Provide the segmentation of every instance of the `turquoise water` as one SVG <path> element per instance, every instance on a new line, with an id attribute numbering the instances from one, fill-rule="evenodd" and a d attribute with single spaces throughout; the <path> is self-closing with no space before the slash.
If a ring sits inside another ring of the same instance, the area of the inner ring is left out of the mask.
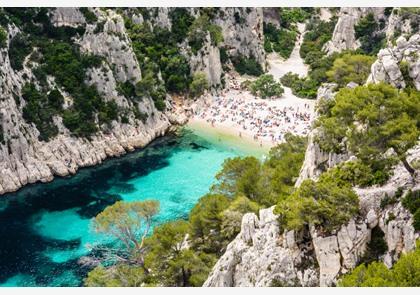
<path id="1" fill-rule="evenodd" d="M 89 256 L 93 245 L 111 242 L 101 235 L 94 233 L 91 224 L 91 219 L 108 206 L 119 200 L 129 201 L 155 199 L 160 201 L 160 212 L 154 221 L 155 225 L 164 222 L 177 219 L 187 218 L 189 212 L 201 196 L 207 193 L 214 180 L 214 176 L 220 169 L 225 158 L 252 154 L 261 157 L 261 152 L 254 149 L 235 147 L 225 143 L 220 137 L 210 139 L 185 129 L 180 136 L 170 135 L 157 140 L 144 149 L 134 152 L 119 159 L 112 159 L 97 167 L 82 169 L 76 176 L 57 179 L 47 184 L 38 184 L 26 187 L 19 192 L 2 197 L 0 201 L 0 219 L 2 223 L 0 234 L 3 240 L 0 244 L 0 286 L 80 286 L 89 268 L 80 265 L 78 261 L 81 256 Z"/>

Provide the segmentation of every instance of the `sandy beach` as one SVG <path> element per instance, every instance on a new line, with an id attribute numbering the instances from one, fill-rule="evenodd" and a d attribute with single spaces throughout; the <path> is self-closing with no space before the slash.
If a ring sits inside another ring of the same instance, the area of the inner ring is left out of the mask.
<path id="1" fill-rule="evenodd" d="M 188 124 L 191 128 L 206 129 L 212 130 L 225 135 L 235 136 L 245 142 L 267 149 L 284 141 L 284 135 L 288 132 L 299 135 L 305 135 L 309 133 L 314 115 L 315 100 L 305 99 L 294 96 L 290 88 L 284 87 L 285 91 L 281 97 L 270 99 L 262 99 L 254 96 L 249 91 L 241 90 L 239 86 L 245 77 L 231 76 L 228 80 L 228 88 L 219 95 L 209 95 L 203 98 L 196 104 L 193 115 Z M 301 23 L 298 27 L 301 34 L 291 55 L 287 61 L 272 53 L 267 59 L 268 63 L 268 73 L 273 75 L 277 81 L 289 71 L 298 74 L 303 77 L 307 75 L 307 67 L 299 56 L 300 45 L 303 39 L 304 27 Z"/>
<path id="2" fill-rule="evenodd" d="M 187 124 L 193 128 L 196 127 L 212 129 L 216 129 L 221 133 L 237 136 L 246 142 L 255 144 L 261 147 L 272 147 L 284 141 L 284 135 L 288 132 L 300 135 L 305 135 L 309 132 L 313 116 L 314 106 L 314 100 L 301 99 L 296 97 L 291 94 L 290 89 L 285 89 L 285 93 L 282 98 L 274 99 L 262 99 L 254 97 L 250 92 L 232 89 L 219 96 L 213 96 L 209 97 L 202 102 L 202 106 L 197 108 L 194 115 Z"/>

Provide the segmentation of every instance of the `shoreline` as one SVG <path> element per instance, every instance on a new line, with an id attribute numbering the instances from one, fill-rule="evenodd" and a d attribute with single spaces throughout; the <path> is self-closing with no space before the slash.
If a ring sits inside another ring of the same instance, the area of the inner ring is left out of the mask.
<path id="1" fill-rule="evenodd" d="M 283 96 L 276 99 L 263 99 L 255 97 L 248 91 L 233 89 L 228 90 L 219 95 L 207 95 L 195 103 L 191 108 L 192 112 L 186 125 L 192 129 L 197 130 L 202 133 L 208 133 L 224 139 L 229 137 L 233 143 L 247 145 L 255 148 L 267 152 L 273 147 L 284 142 L 284 135 L 289 132 L 293 134 L 304 136 L 308 134 L 311 129 L 312 121 L 314 117 L 314 111 L 315 101 L 296 97 L 292 94 L 290 89 L 286 88 Z"/>
<path id="2" fill-rule="evenodd" d="M 179 124 L 172 124 L 162 133 L 158 134 L 143 146 L 134 147 L 133 149 L 124 149 L 124 152 L 112 155 L 108 155 L 103 160 L 91 165 L 78 166 L 77 170 L 73 173 L 69 173 L 64 175 L 54 174 L 52 178 L 47 180 L 39 180 L 19 186 L 16 190 L 0 193 L 0 198 L 7 198 L 26 189 L 42 184 L 49 184 L 57 180 L 63 180 L 75 177 L 85 170 L 91 169 L 100 166 L 105 165 L 113 161 L 130 155 L 146 148 L 158 140 L 171 134 L 177 134 L 177 130 L 181 128 L 187 128 L 192 131 L 198 136 L 211 141 L 212 143 L 217 144 L 214 137 L 222 137 L 224 142 L 227 138 L 227 140 L 224 144 L 228 143 L 229 147 L 235 150 L 249 154 L 261 156 L 267 154 L 269 150 L 269 147 L 265 145 L 261 147 L 250 139 L 243 139 L 238 141 L 239 137 L 232 132 L 231 133 L 222 128 L 211 130 L 211 125 L 206 122 L 201 122 L 191 117 L 187 122 Z"/>
<path id="3" fill-rule="evenodd" d="M 250 132 L 241 130 L 233 126 L 228 126 L 221 124 L 217 123 L 213 125 L 205 120 L 200 118 L 195 117 L 191 117 L 185 125 L 185 127 L 189 128 L 196 132 L 201 134 L 203 132 L 210 134 L 219 135 L 225 139 L 230 137 L 236 141 L 237 143 L 241 143 L 245 145 L 251 146 L 257 149 L 268 150 L 277 144 L 269 140 L 265 139 L 260 139 L 257 141 L 254 139 Z"/>

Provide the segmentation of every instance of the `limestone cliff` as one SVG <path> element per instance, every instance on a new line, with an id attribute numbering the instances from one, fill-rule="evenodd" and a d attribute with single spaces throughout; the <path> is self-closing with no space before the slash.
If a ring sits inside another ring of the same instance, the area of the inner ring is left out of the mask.
<path id="1" fill-rule="evenodd" d="M 203 286 L 334 286 L 339 276 L 353 269 L 366 251 L 373 229 L 380 229 L 384 234 L 384 239 L 388 248 L 382 259 L 387 266 L 391 267 L 401 254 L 414 249 L 416 239 L 420 238 L 420 234 L 413 229 L 413 216 L 402 206 L 400 201 L 385 206 L 380 202 L 388 196 L 393 196 L 399 187 L 405 194 L 409 189 L 416 190 L 420 189 L 420 175 L 415 182 L 401 164 L 396 166 L 393 175 L 385 185 L 379 187 L 355 188 L 360 201 L 359 214 L 353 217 L 350 222 L 331 234 L 326 235 L 311 227 L 300 232 L 290 231 L 282 231 L 277 217 L 273 212 L 274 207 L 260 210 L 259 217 L 253 213 L 244 214 L 240 233 L 228 246 L 224 254 L 217 262 Z M 313 140 L 316 129 L 311 133 L 302 168 L 296 186 L 308 178 L 316 179 L 322 172 L 338 163 L 349 159 L 351 155 L 336 155 L 323 152 Z M 333 84 L 326 84 L 318 90 L 318 99 L 334 99 Z M 415 146 L 409 153 L 408 161 L 420 158 L 420 146 Z"/>
<path id="2" fill-rule="evenodd" d="M 338 17 L 338 20 L 333 33 L 332 39 L 325 44 L 324 49 L 328 54 L 335 52 L 340 52 L 344 50 L 354 50 L 358 48 L 361 44 L 356 39 L 354 26 L 355 26 L 361 17 L 365 16 L 370 13 L 374 14 L 376 21 L 384 17 L 384 8 L 367 8 L 345 7 L 341 7 Z"/>
<path id="3" fill-rule="evenodd" d="M 14 69 L 11 64 L 11 59 L 16 57 L 9 51 L 12 39 L 17 35 L 22 35 L 22 24 L 15 24 L 12 19 L 3 27 L 7 32 L 6 46 L 0 49 L 0 194 L 14 191 L 29 183 L 51 181 L 55 175 L 63 176 L 76 173 L 79 168 L 100 163 L 108 157 L 119 156 L 136 148 L 143 147 L 156 137 L 164 134 L 172 124 L 185 122 L 185 115 L 174 109 L 170 95 L 166 95 L 166 112 L 158 111 L 152 98 L 146 96 L 139 100 L 130 99 L 121 92 L 121 85 L 128 83 L 134 85 L 143 78 L 141 69 L 125 25 L 125 18 L 130 18 L 134 24 L 150 23 L 152 28 L 161 27 L 170 30 L 172 26 L 170 13 L 173 8 L 121 9 L 89 8 L 83 11 L 78 8 L 49 8 L 46 15 L 54 28 L 69 32 L 76 30 L 81 33 L 71 39 L 72 44 L 79 47 L 81 53 L 102 58 L 99 66 L 92 67 L 87 70 L 85 84 L 94 86 L 105 102 L 115 102 L 118 108 L 126 110 L 124 119 L 113 120 L 107 128 L 99 127 L 99 131 L 89 137 L 76 137 L 64 126 L 62 115 L 53 115 L 52 123 L 58 130 L 58 134 L 46 141 L 39 138 L 40 132 L 35 124 L 24 119 L 23 110 L 28 103 L 22 96 L 22 87 L 28 83 L 33 83 L 40 89 L 39 81 L 33 70 L 39 65 L 32 58 L 39 51 L 35 47 L 25 58 L 21 69 Z M 226 46 L 232 55 L 239 54 L 255 57 L 261 64 L 265 66 L 265 56 L 263 48 L 262 21 L 262 9 L 220 8 L 212 21 L 222 28 L 224 40 L 220 46 L 213 46 L 208 35 L 203 47 L 195 55 L 191 52 L 186 41 L 179 43 L 190 64 L 191 73 L 204 72 L 213 87 L 222 87 L 222 70 L 219 47 Z M 57 89 L 64 98 L 63 109 L 67 109 L 75 103 L 75 98 L 57 84 L 53 75 L 46 75 L 47 89 Z M 192 8 L 188 10 L 194 18 L 200 16 L 200 9 Z M 142 120 L 135 116 L 136 111 L 142 115 Z"/>
<path id="4" fill-rule="evenodd" d="M 412 84 L 418 90 L 420 90 L 420 58 L 418 55 L 420 48 L 420 34 L 416 33 L 407 40 L 402 36 L 399 37 L 396 42 L 396 46 L 389 47 L 381 50 L 380 51 L 377 56 L 377 60 L 372 64 L 371 73 L 367 81 L 373 83 L 385 82 L 399 88 L 405 88 L 408 84 Z"/>
<path id="5" fill-rule="evenodd" d="M 228 54 L 235 55 L 240 54 L 249 57 L 254 57 L 261 65 L 265 70 L 265 53 L 263 45 L 264 41 L 263 28 L 263 8 L 225 8 L 221 14 L 216 18 L 215 23 L 221 26 L 224 39 L 223 44 L 228 50 Z"/>
<path id="6" fill-rule="evenodd" d="M 60 117 L 56 116 L 54 120 L 60 131 L 59 135 L 47 142 L 38 140 L 39 132 L 33 124 L 29 124 L 23 119 L 22 109 L 25 104 L 24 100 L 20 98 L 22 86 L 34 76 L 31 69 L 26 63 L 21 71 L 14 70 L 10 64 L 10 58 L 7 48 L 3 48 L 0 54 L 0 71 L 1 75 L 0 92 L 1 98 L 0 102 L 1 122 L 4 138 L 4 143 L 0 145 L 0 194 L 17 190 L 21 186 L 38 181 L 46 182 L 52 180 L 54 175 L 64 176 L 75 173 L 79 167 L 89 166 L 101 163 L 106 157 L 117 156 L 138 147 L 142 147 L 148 143 L 154 138 L 163 134 L 171 124 L 164 114 L 157 111 L 151 102 L 146 100 L 142 107 L 149 116 L 146 122 L 130 118 L 131 125 L 113 121 L 111 130 L 107 132 L 99 132 L 90 139 L 73 137 L 63 125 Z M 103 76 L 95 70 L 91 70 L 89 83 L 94 84 L 107 100 L 115 100 L 118 105 L 129 104 L 117 94 L 115 81 L 130 78 L 136 80 L 141 79 L 141 74 L 135 57 L 131 49 L 122 52 L 121 47 L 129 45 L 124 37 L 124 29 L 120 19 L 112 15 L 101 14 L 97 12 L 100 18 L 105 21 L 104 32 L 97 34 L 92 33 L 93 25 L 88 25 L 86 32 L 80 42 L 84 51 L 106 56 L 108 62 L 117 65 L 116 75 L 110 70 L 107 62 L 103 64 L 105 74 Z M 60 8 L 51 11 L 51 19 L 54 26 L 76 26 L 85 23 L 84 17 L 77 8 Z M 20 30 L 13 25 L 9 25 L 8 29 L 9 33 L 8 43 Z M 123 39 L 116 38 L 114 32 L 121 32 Z M 64 93 L 64 97 L 71 102 L 72 98 Z M 22 101 L 20 107 L 16 101 Z"/>

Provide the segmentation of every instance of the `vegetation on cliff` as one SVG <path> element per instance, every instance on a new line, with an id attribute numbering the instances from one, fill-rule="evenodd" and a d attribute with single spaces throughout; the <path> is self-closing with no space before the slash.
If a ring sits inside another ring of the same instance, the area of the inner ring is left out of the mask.
<path id="1" fill-rule="evenodd" d="M 373 13 L 370 13 L 360 19 L 354 27 L 355 31 L 355 37 L 359 40 L 361 44 L 361 48 L 365 54 L 376 55 L 379 51 L 384 46 L 386 41 L 385 33 L 381 31 L 385 28 L 385 20 L 381 18 L 378 22 L 374 17 Z"/>
<path id="2" fill-rule="evenodd" d="M 366 86 L 359 86 L 353 89 L 344 88 L 339 91 L 333 100 L 323 105 L 316 123 L 321 131 L 316 140 L 323 150 L 338 153 L 349 151 L 355 155 L 365 164 L 369 166 L 374 174 L 378 173 L 387 174 L 390 166 L 397 159 L 401 161 L 408 172 L 412 175 L 416 172 L 407 161 L 407 151 L 416 144 L 420 135 L 420 91 L 411 91 L 408 95 L 405 91 L 400 91 L 389 85 L 382 83 L 380 84 L 370 84 Z M 386 152 L 391 148 L 393 153 Z"/>
<path id="3" fill-rule="evenodd" d="M 339 282 L 338 285 L 342 287 L 416 287 L 420 286 L 420 242 L 418 242 L 415 250 L 406 254 L 402 254 L 401 258 L 397 261 L 391 269 L 387 268 L 383 262 L 373 262 L 369 264 L 362 264 L 357 267 L 348 274 L 344 275 Z"/>
<path id="4" fill-rule="evenodd" d="M 274 205 L 279 195 L 286 195 L 291 192 L 303 160 L 306 143 L 305 139 L 289 134 L 286 138 L 286 142 L 272 149 L 267 160 L 263 163 L 253 157 L 226 159 L 221 171 L 216 175 L 217 182 L 208 194 L 202 197 L 191 211 L 187 220 L 174 221 L 157 226 L 151 235 L 144 239 L 144 243 L 138 242 L 143 247 L 136 247 L 134 240 L 143 241 L 144 229 L 136 220 L 137 213 L 133 215 L 131 209 L 127 211 L 125 203 L 119 202 L 109 207 L 95 218 L 95 224 L 99 224 L 102 231 L 123 241 L 122 245 L 116 249 L 105 249 L 106 257 L 114 257 L 113 261 L 108 259 L 89 273 L 85 281 L 86 286 L 201 286 L 218 258 L 222 255 L 230 241 L 239 233 L 243 214 L 250 212 L 257 212 L 259 208 Z M 146 204 L 140 202 L 136 207 L 143 208 Z M 130 229 L 122 232 L 125 228 Z"/>

